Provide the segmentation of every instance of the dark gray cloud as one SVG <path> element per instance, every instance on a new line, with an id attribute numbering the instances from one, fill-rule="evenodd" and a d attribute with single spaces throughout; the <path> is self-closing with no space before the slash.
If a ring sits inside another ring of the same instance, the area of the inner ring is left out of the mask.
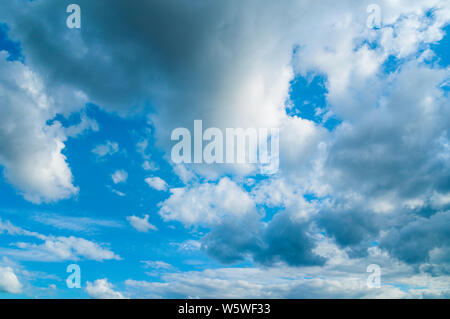
<path id="1" fill-rule="evenodd" d="M 312 251 L 317 246 L 315 241 L 310 234 L 309 223 L 302 221 L 298 221 L 292 216 L 285 212 L 281 212 L 274 217 L 269 223 L 263 224 L 260 220 L 260 216 L 256 214 L 239 219 L 224 219 L 221 224 L 212 229 L 202 240 L 202 247 L 211 256 L 226 264 L 241 262 L 249 258 L 262 265 L 272 265 L 281 262 L 294 266 L 303 266 L 322 265 L 326 260 Z"/>
<path id="2" fill-rule="evenodd" d="M 367 256 L 367 248 L 369 248 L 378 237 L 380 231 L 386 224 L 383 217 L 363 208 L 358 208 L 356 207 L 348 210 L 324 210 L 320 215 L 317 221 L 317 225 L 326 231 L 327 236 L 335 239 L 337 244 L 344 248 L 347 247 L 352 248 L 349 252 L 351 256 Z"/>
<path id="3" fill-rule="evenodd" d="M 428 218 L 419 217 L 414 219 L 408 223 L 399 227 L 390 230 L 382 238 L 380 247 L 388 250 L 392 255 L 405 262 L 417 264 L 419 263 L 432 262 L 432 251 L 435 249 L 443 249 L 445 255 L 440 257 L 438 261 L 441 263 L 448 263 L 450 260 L 448 254 L 450 239 L 450 215 L 448 211 L 438 213 Z"/>

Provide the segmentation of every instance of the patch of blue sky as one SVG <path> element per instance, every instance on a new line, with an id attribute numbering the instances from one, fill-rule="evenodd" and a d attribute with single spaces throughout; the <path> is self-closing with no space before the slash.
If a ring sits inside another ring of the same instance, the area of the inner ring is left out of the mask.
<path id="1" fill-rule="evenodd" d="M 291 82 L 289 99 L 290 103 L 286 110 L 287 114 L 290 116 L 295 116 L 312 121 L 326 128 L 331 131 L 342 122 L 340 120 L 332 116 L 328 116 L 327 102 L 326 99 L 327 95 L 326 80 L 324 76 L 313 74 L 306 75 L 308 76 L 297 75 Z"/>
<path id="2" fill-rule="evenodd" d="M 24 61 L 24 57 L 22 55 L 22 51 L 20 42 L 16 42 L 12 40 L 8 37 L 9 28 L 8 25 L 0 22 L 0 51 L 7 51 L 9 55 L 7 59 L 9 61 Z"/>
<path id="3" fill-rule="evenodd" d="M 370 246 L 371 244 L 371 247 L 376 247 L 380 244 L 379 243 L 378 241 L 375 241 L 371 242 Z"/>
<path id="4" fill-rule="evenodd" d="M 449 55 L 450 49 L 450 25 L 448 25 L 448 26 L 444 28 L 445 35 L 442 40 L 437 43 L 431 45 L 431 48 L 435 53 L 437 57 L 438 63 L 441 67 L 449 67 L 450 65 L 450 53 Z"/>

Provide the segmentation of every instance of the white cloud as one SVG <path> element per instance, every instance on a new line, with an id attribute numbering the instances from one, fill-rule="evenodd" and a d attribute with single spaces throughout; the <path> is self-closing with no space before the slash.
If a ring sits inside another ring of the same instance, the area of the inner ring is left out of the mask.
<path id="1" fill-rule="evenodd" d="M 394 287 L 388 286 L 378 289 L 369 289 L 366 285 L 366 278 L 362 275 L 344 277 L 344 273 L 332 278 L 316 277 L 309 279 L 305 279 L 307 271 L 279 268 L 266 269 L 248 268 L 228 268 L 210 269 L 203 271 L 192 271 L 181 273 L 171 273 L 163 275 L 164 282 L 156 282 L 129 280 L 125 282 L 131 294 L 137 297 L 144 298 L 260 298 L 344 298 L 403 298 L 409 295 Z"/>
<path id="2" fill-rule="evenodd" d="M 46 262 L 68 260 L 78 260 L 81 258 L 98 261 L 109 260 L 114 259 L 119 261 L 120 257 L 110 250 L 94 242 L 81 238 L 72 236 L 68 237 L 45 235 L 38 233 L 29 231 L 13 225 L 9 222 L 4 222 L 0 221 L 0 234 L 6 232 L 12 236 L 22 236 L 35 238 L 44 243 L 17 242 L 9 244 L 15 248 L 0 248 L 1 253 L 18 259 L 42 261 Z"/>
<path id="3" fill-rule="evenodd" d="M 159 169 L 156 163 L 155 163 L 151 161 L 146 160 L 142 165 L 142 168 L 147 171 L 157 171 Z"/>
<path id="4" fill-rule="evenodd" d="M 165 262 L 161 261 L 142 261 L 142 264 L 143 262 L 145 268 L 162 269 L 172 269 L 173 267 L 173 266 Z"/>
<path id="5" fill-rule="evenodd" d="M 191 181 L 195 179 L 195 174 L 184 166 L 185 165 L 177 165 L 173 167 L 173 169 L 174 173 L 178 176 L 183 183 L 186 184 Z"/>
<path id="6" fill-rule="evenodd" d="M 158 230 L 157 227 L 148 222 L 149 216 L 150 215 L 144 215 L 143 219 L 138 217 L 133 215 L 134 216 L 129 216 L 128 215 L 127 220 L 131 225 L 133 227 L 138 231 L 141 232 L 147 232 L 151 229 L 152 230 Z"/>
<path id="7" fill-rule="evenodd" d="M 149 177 L 145 179 L 145 182 L 152 188 L 159 191 L 165 191 L 168 189 L 168 185 L 164 180 L 159 177 Z"/>
<path id="8" fill-rule="evenodd" d="M 112 181 L 113 179 L 114 184 L 123 183 L 127 181 L 128 177 L 128 173 L 124 170 L 117 170 L 111 175 Z"/>
<path id="9" fill-rule="evenodd" d="M 179 243 L 175 243 L 171 245 L 177 246 L 179 250 L 184 251 L 193 251 L 200 250 L 201 246 L 201 244 L 199 241 L 195 240 L 189 240 Z"/>
<path id="10" fill-rule="evenodd" d="M 425 272 L 420 271 L 411 276 L 412 268 L 391 258 L 388 254 L 382 253 L 380 249 L 373 247 L 368 251 L 368 256 L 363 258 L 350 259 L 346 252 L 327 240 L 322 240 L 317 250 L 320 254 L 329 258 L 329 262 L 323 266 L 303 267 L 289 267 L 281 263 L 271 267 L 258 268 L 250 267 L 205 269 L 201 271 L 191 271 L 181 272 L 174 270 L 162 274 L 160 281 L 140 281 L 129 279 L 125 283 L 131 296 L 135 298 L 282 298 L 330 298 L 334 299 L 347 298 L 419 298 L 430 297 L 447 298 L 450 292 L 448 285 L 450 278 L 447 274 L 443 276 L 434 278 Z M 367 287 L 368 272 L 366 267 L 371 264 L 378 264 L 381 268 L 381 287 L 376 289 Z M 397 287 L 402 284 L 402 289 Z"/>
<path id="11" fill-rule="evenodd" d="M 236 183 L 225 177 L 220 180 L 217 184 L 211 183 L 200 184 L 183 188 L 174 188 L 170 190 L 171 196 L 161 204 L 159 213 L 164 220 L 169 221 L 174 220 L 179 221 L 187 226 L 198 225 L 209 225 L 217 223 L 222 218 L 227 215 L 237 217 L 242 217 L 242 216 L 255 211 L 255 204 L 248 194 L 239 187 Z"/>
<path id="12" fill-rule="evenodd" d="M 91 298 L 100 299 L 125 299 L 125 298 L 122 293 L 118 292 L 114 290 L 114 286 L 105 278 L 106 279 L 99 279 L 94 281 L 94 283 L 88 282 L 87 283 L 86 291 Z"/>
<path id="13" fill-rule="evenodd" d="M 65 147 L 66 134 L 75 134 L 84 128 L 89 128 L 89 125 L 77 128 L 76 132 L 62 127 L 59 122 L 47 123 L 56 115 L 57 107 L 54 97 L 48 95 L 40 78 L 27 67 L 18 62 L 7 62 L 5 52 L 0 52 L 0 165 L 5 167 L 4 173 L 7 180 L 18 189 L 25 199 L 34 203 L 51 202 L 70 197 L 78 193 L 78 188 L 73 185 L 73 179 L 71 171 L 62 152 Z M 80 103 L 84 106 L 84 97 L 77 96 L 75 91 L 66 96 L 75 104 Z"/>
<path id="14" fill-rule="evenodd" d="M 118 152 L 119 150 L 119 146 L 117 142 L 106 141 L 105 144 L 99 144 L 91 151 L 99 158 L 112 155 Z"/>
<path id="15" fill-rule="evenodd" d="M 60 229 L 64 229 L 74 231 L 87 232 L 91 232 L 98 231 L 99 227 L 112 228 L 118 228 L 122 226 L 121 224 L 115 221 L 111 220 L 90 218 L 91 217 L 77 217 L 65 216 L 54 214 L 43 213 L 39 213 L 34 216 L 34 220 L 35 220 L 43 224 L 50 225 L 56 228 Z"/>
<path id="16" fill-rule="evenodd" d="M 0 291 L 9 293 L 14 294 L 18 294 L 22 292 L 22 286 L 19 280 L 11 267 L 1 267 L 0 265 Z"/>
<path id="17" fill-rule="evenodd" d="M 110 190 L 115 194 L 121 197 L 127 196 L 126 195 L 126 194 L 115 189 Z"/>

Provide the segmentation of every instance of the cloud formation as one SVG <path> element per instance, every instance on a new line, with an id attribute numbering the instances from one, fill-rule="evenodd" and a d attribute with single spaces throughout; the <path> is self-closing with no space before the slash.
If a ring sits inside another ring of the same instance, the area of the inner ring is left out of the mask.
<path id="1" fill-rule="evenodd" d="M 106 279 L 98 279 L 93 282 L 94 283 L 88 282 L 86 283 L 87 287 L 86 286 L 86 291 L 91 298 L 98 299 L 125 299 L 125 297 L 121 293 L 114 290 L 114 286 L 110 283 L 109 284 L 108 279 L 104 278 Z"/>
<path id="2" fill-rule="evenodd" d="M 159 191 L 166 191 L 168 188 L 168 184 L 164 180 L 159 177 L 149 177 L 145 179 L 145 182 L 152 188 Z"/>
<path id="3" fill-rule="evenodd" d="M 152 230 L 158 230 L 156 226 L 152 225 L 148 220 L 150 216 L 146 214 L 141 218 L 138 217 L 133 215 L 134 216 L 129 216 L 128 215 L 127 220 L 133 228 L 140 232 L 147 232 L 151 229 Z"/>
<path id="4" fill-rule="evenodd" d="M 22 285 L 11 267 L 1 267 L 0 265 L 0 291 L 9 293 L 14 294 L 18 294 L 22 292 Z"/>
<path id="5" fill-rule="evenodd" d="M 26 230 L 20 227 L 15 226 L 8 221 L 4 222 L 0 220 L 0 234 L 6 234 L 12 236 L 21 236 L 34 238 L 44 243 L 20 242 L 10 243 L 14 248 L 0 248 L 1 253 L 6 256 L 10 256 L 22 260 L 30 260 L 46 262 L 85 259 L 98 261 L 109 260 L 118 260 L 121 258 L 110 250 L 92 241 L 77 237 L 71 236 L 67 237 L 61 236 L 44 235 L 39 233 Z"/>
<path id="6" fill-rule="evenodd" d="M 408 271 L 434 283 L 427 275 L 441 276 L 442 281 L 448 283 L 450 167 L 450 115 L 448 90 L 449 68 L 440 66 L 432 46 L 444 37 L 443 28 L 450 22 L 450 7 L 447 2 L 435 0 L 381 1 L 382 19 L 380 29 L 369 28 L 366 23 L 368 2 L 334 1 L 239 1 L 213 2 L 203 1 L 154 1 L 127 3 L 118 0 L 102 1 L 79 1 L 86 22 L 79 31 L 64 28 L 64 4 L 48 0 L 34 1 L 25 6 L 14 0 L 3 1 L 0 18 L 11 26 L 11 37 L 21 42 L 27 63 L 8 61 L 6 52 L 0 54 L 0 160 L 6 179 L 33 203 L 50 202 L 68 198 L 78 193 L 64 151 L 66 139 L 94 126 L 85 124 L 70 130 L 53 120 L 56 114 L 79 112 L 87 101 L 97 104 L 103 109 L 123 115 L 146 114 L 155 129 L 156 144 L 168 154 L 171 130 L 178 127 L 191 127 L 194 119 L 202 119 L 205 127 L 280 127 L 280 173 L 270 177 L 256 176 L 252 167 L 208 166 L 178 166 L 173 169 L 184 185 L 170 189 L 170 194 L 159 204 L 159 214 L 165 222 L 178 221 L 189 229 L 206 231 L 199 241 L 208 255 L 226 264 L 250 260 L 262 266 L 285 265 L 303 267 L 325 267 L 332 259 L 329 254 L 320 254 L 322 235 L 352 259 L 369 258 L 374 245 L 393 260 L 404 263 Z M 245 296 L 245 284 L 253 288 L 249 296 L 270 296 L 258 288 L 261 279 L 243 284 L 227 271 L 210 276 L 205 273 L 173 274 L 163 283 L 128 281 L 129 285 L 146 290 L 149 295 L 180 296 L 228 295 L 226 290 L 218 291 L 217 286 L 239 285 L 229 296 Z M 309 82 L 316 77 L 323 79 L 324 101 L 315 112 L 339 119 L 335 127 L 326 127 L 323 122 L 288 114 L 288 109 L 302 108 L 289 100 L 292 81 L 301 77 Z M 271 286 L 274 296 L 301 296 L 308 290 L 312 296 L 335 296 L 344 290 L 348 296 L 375 296 L 353 287 L 351 282 L 318 279 L 298 282 L 284 290 L 285 284 Z M 78 245 L 100 248 L 71 237 L 44 237 L 49 246 L 60 247 L 59 257 L 83 255 Z M 140 232 L 153 228 L 145 217 L 128 216 L 129 223 Z M 108 142 L 93 149 L 99 157 L 117 152 L 118 145 Z M 163 191 L 168 189 L 167 183 L 155 177 L 145 180 L 151 187 Z M 380 295 L 400 297 L 408 296 L 395 286 Z M 111 294 L 111 285 L 104 280 L 90 286 Z M 193 288 L 190 279 L 206 276 L 205 285 Z M 112 176 L 114 183 L 126 181 L 125 173 L 119 171 Z M 442 289 L 418 295 L 446 296 L 447 292 Z M 17 243 L 24 249 L 46 247 Z M 228 276 L 228 282 L 216 278 L 220 275 Z M 144 143 L 139 146 L 144 153 L 148 145 Z M 155 169 L 148 161 L 144 169 Z M 252 271 L 242 270 L 244 278 Z"/>
<path id="7" fill-rule="evenodd" d="M 50 202 L 68 198 L 78 193 L 78 188 L 73 185 L 73 177 L 65 157 L 62 153 L 68 135 L 58 122 L 48 123 L 56 114 L 53 98 L 47 95 L 44 87 L 38 75 L 19 62 L 7 61 L 5 52 L 0 52 L 0 67 L 2 71 L 0 77 L 0 163 L 4 168 L 4 174 L 7 180 L 17 188 L 27 200 L 35 203 Z M 74 99 L 82 103 L 83 96 L 75 94 Z"/>

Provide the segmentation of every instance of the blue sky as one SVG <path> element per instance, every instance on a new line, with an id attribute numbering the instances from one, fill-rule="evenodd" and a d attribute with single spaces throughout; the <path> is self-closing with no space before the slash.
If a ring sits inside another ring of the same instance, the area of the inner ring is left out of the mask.
<path id="1" fill-rule="evenodd" d="M 0 6 L 0 285 L 0 298 L 186 298 L 190 297 L 309 298 L 448 298 L 450 291 L 450 153 L 449 142 L 450 8 L 446 1 L 380 2 L 381 28 L 366 26 L 368 2 L 353 6 L 350 1 L 313 4 L 303 1 L 220 4 L 200 3 L 192 8 L 187 0 L 173 5 L 150 2 L 126 6 L 119 0 L 108 3 L 108 14 L 103 16 L 102 2 L 79 1 L 82 17 L 81 29 L 67 29 L 65 7 L 71 2 L 5 1 Z M 194 119 L 202 119 L 205 127 L 233 127 L 280 128 L 280 169 L 275 175 L 262 175 L 254 166 L 207 164 L 176 165 L 171 159 L 170 132 L 179 127 L 192 128 Z M 77 263 L 81 269 L 81 288 L 68 289 L 66 266 Z M 366 267 L 372 264 L 382 267 L 381 288 L 368 288 Z"/>

